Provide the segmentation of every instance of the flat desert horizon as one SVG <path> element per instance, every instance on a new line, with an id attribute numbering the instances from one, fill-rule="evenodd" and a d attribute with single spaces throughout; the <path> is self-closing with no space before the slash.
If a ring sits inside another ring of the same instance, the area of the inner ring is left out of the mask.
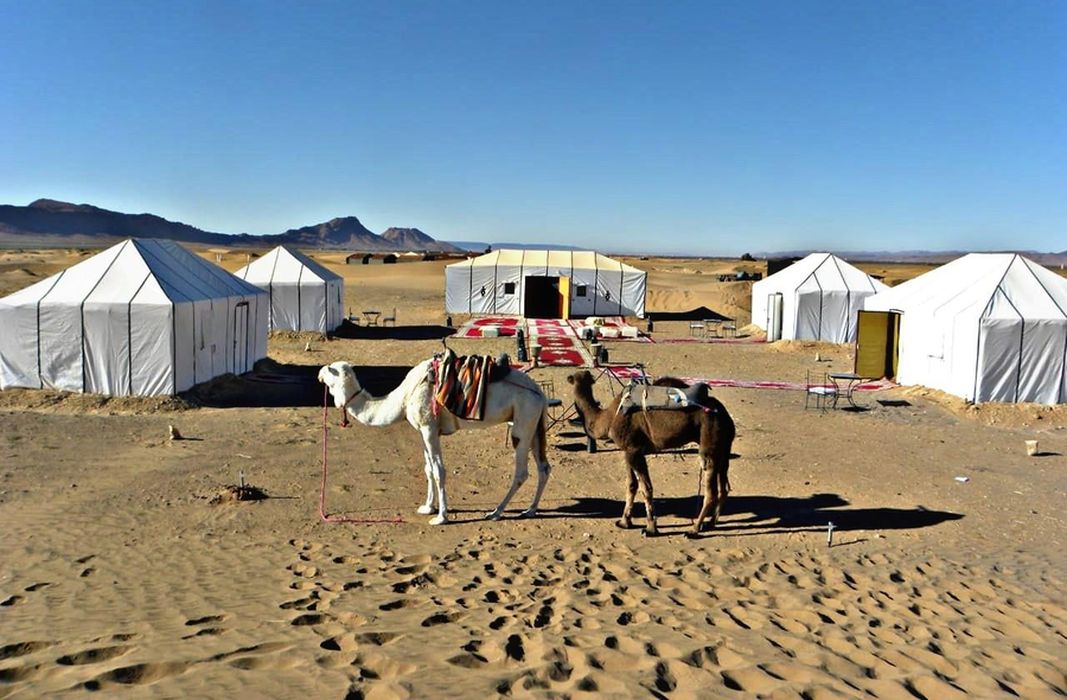
<path id="1" fill-rule="evenodd" d="M 519 518 L 533 496 L 534 476 L 522 487 L 500 521 L 483 520 L 509 487 L 515 463 L 504 425 L 461 431 L 442 440 L 452 521 L 437 527 L 416 511 L 426 495 L 421 439 L 409 425 L 338 427 L 338 411 L 328 412 L 326 508 L 333 514 L 385 522 L 330 524 L 319 519 L 325 421 L 317 368 L 337 360 L 351 361 L 365 386 L 377 395 L 395 387 L 410 368 L 443 348 L 445 261 L 345 266 L 343 252 L 312 256 L 345 278 L 345 310 L 395 310 L 396 327 L 353 327 L 340 336 L 277 332 L 268 339 L 269 377 L 221 378 L 177 398 L 111 398 L 27 389 L 0 393 L 0 698 L 126 692 L 134 696 L 388 698 L 457 697 L 866 698 L 1063 697 L 1067 692 L 1067 521 L 1067 406 L 973 404 L 921 387 L 886 386 L 856 394 L 863 411 L 805 409 L 805 376 L 852 369 L 852 346 L 809 342 L 764 343 L 749 323 L 751 282 L 720 282 L 718 276 L 738 270 L 761 271 L 761 260 L 621 257 L 649 273 L 646 309 L 673 313 L 705 306 L 737 321 L 737 342 L 694 342 L 685 321 L 656 321 L 651 342 L 606 341 L 613 362 L 644 364 L 650 374 L 722 380 L 713 390 L 738 426 L 729 473 L 732 489 L 716 528 L 690 540 L 684 536 L 697 512 L 698 457 L 693 447 L 648 458 L 662 535 L 617 528 L 627 484 L 622 452 L 608 442 L 589 454 L 583 434 L 565 421 L 548 431 L 549 480 L 536 517 Z M 0 295 L 6 295 L 87 257 L 86 250 L 0 250 Z M 515 354 L 515 339 L 446 337 L 457 354 Z M 529 373 L 569 406 L 571 367 L 537 367 Z M 895 284 L 931 268 L 926 265 L 861 263 L 857 266 Z M 244 251 L 199 253 L 232 271 L 246 263 Z M 269 497 L 235 502 L 227 487 L 243 479 Z M 605 376 L 593 388 L 604 403 L 616 388 Z M 170 440 L 170 425 L 186 439 Z M 1036 457 L 1024 445 L 1039 440 Z"/>

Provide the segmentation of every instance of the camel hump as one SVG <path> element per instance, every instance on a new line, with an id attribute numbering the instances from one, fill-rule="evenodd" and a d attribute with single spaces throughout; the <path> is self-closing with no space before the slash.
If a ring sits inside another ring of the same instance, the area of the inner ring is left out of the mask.
<path id="1" fill-rule="evenodd" d="M 706 383 L 698 383 L 684 389 L 667 386 L 652 386 L 645 384 L 632 384 L 624 390 L 619 409 L 620 413 L 627 414 L 636 411 L 659 410 L 689 410 L 700 407 L 706 411 L 716 410 L 710 398 L 710 389 Z"/>

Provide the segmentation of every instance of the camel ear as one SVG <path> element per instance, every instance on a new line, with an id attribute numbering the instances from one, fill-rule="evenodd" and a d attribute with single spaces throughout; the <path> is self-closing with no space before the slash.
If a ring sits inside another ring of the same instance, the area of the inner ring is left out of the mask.
<path id="1" fill-rule="evenodd" d="M 567 378 L 568 383 L 573 385 L 574 383 L 575 385 L 575 380 L 574 375 L 568 375 Z"/>

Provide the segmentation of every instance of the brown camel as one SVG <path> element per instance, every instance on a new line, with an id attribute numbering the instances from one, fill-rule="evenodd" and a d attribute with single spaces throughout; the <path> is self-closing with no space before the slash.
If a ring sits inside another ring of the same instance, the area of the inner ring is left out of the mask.
<path id="1" fill-rule="evenodd" d="M 728 468 L 735 431 L 734 422 L 721 402 L 709 396 L 706 408 L 695 407 L 683 409 L 640 411 L 624 414 L 617 412 L 621 396 L 614 399 L 608 407 L 602 409 L 593 394 L 594 379 L 591 373 L 584 370 L 568 376 L 568 382 L 572 384 L 575 403 L 584 418 L 589 436 L 596 438 L 609 437 L 623 451 L 628 470 L 628 484 L 624 511 L 617 525 L 623 528 L 632 528 L 632 510 L 639 483 L 648 516 L 644 535 L 658 535 L 653 504 L 653 491 L 646 456 L 694 443 L 698 443 L 701 462 L 702 505 L 689 536 L 700 534 L 705 519 L 711 513 L 711 528 L 715 525 L 729 491 Z"/>

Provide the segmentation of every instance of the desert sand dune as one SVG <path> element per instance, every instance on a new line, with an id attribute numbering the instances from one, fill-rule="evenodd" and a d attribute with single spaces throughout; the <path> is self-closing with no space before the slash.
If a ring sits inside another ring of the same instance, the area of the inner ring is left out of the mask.
<path id="1" fill-rule="evenodd" d="M 404 519 L 399 525 L 329 525 L 318 520 L 322 427 L 321 389 L 310 379 L 321 365 L 341 359 L 356 363 L 368 387 L 383 393 L 410 367 L 441 347 L 443 333 L 410 331 L 444 328 L 442 262 L 353 267 L 329 263 L 346 277 L 346 307 L 398 310 L 398 329 L 325 341 L 303 334 L 277 334 L 269 343 L 275 378 L 288 371 L 289 385 L 240 380 L 177 399 L 109 399 L 32 391 L 0 393 L 0 698 L 122 691 L 133 696 L 386 698 L 489 697 L 1061 697 L 1067 690 L 1067 568 L 1064 515 L 1067 417 L 1064 407 L 963 405 L 929 391 L 899 388 L 860 397 L 865 412 L 804 410 L 802 392 L 716 388 L 738 424 L 731 494 L 717 529 L 693 541 L 682 537 L 696 508 L 697 457 L 693 451 L 650 457 L 663 536 L 652 539 L 614 528 L 625 493 L 621 455 L 608 444 L 589 455 L 582 435 L 566 425 L 548 433 L 553 471 L 537 519 L 515 518 L 533 493 L 528 481 L 501 522 L 482 521 L 512 477 L 504 427 L 449 436 L 443 443 L 454 524 L 435 528 L 414 512 L 425 493 L 420 439 L 409 426 L 339 428 L 336 410 L 329 413 L 327 508 L 343 516 Z M 653 374 L 802 381 L 806 370 L 849 369 L 850 348 L 809 343 L 727 344 L 611 343 L 612 357 L 644 362 Z M 671 271 L 652 273 L 649 295 L 668 310 L 744 308 L 744 284 L 704 280 L 718 263 L 689 261 L 696 284 Z M 242 474 L 271 497 L 253 503 L 214 498 Z M 446 341 L 460 353 L 514 352 L 513 338 Z M 566 368 L 534 369 L 566 398 Z M 658 323 L 654 336 L 687 335 L 686 323 Z M 14 270 L 56 263 L 45 257 L 12 261 Z M 1026 456 L 1025 439 L 1040 439 L 1043 457 Z M 188 440 L 169 440 L 170 424 Z"/>

